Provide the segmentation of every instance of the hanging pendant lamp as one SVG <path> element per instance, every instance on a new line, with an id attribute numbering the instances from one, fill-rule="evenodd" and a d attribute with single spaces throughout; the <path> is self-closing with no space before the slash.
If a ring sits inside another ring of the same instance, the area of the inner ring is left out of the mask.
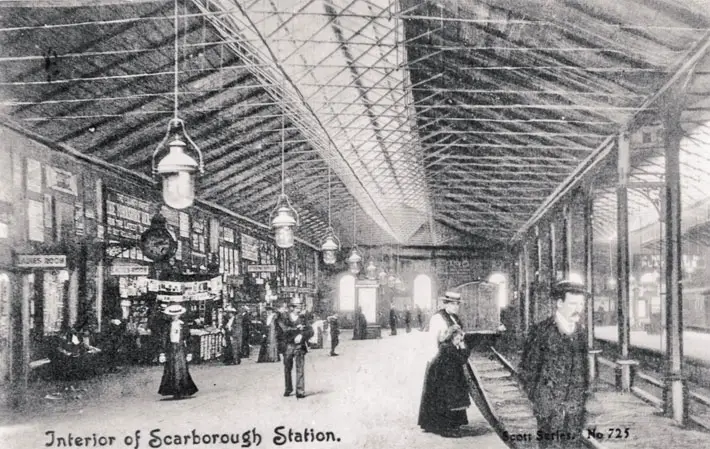
<path id="1" fill-rule="evenodd" d="M 378 274 L 378 278 L 380 286 L 381 285 L 386 285 L 387 281 L 387 273 L 384 267 L 384 263 L 383 262 L 383 266 L 380 270 Z"/>
<path id="2" fill-rule="evenodd" d="M 377 268 L 373 260 L 370 258 L 369 262 L 366 268 L 366 277 L 371 280 L 373 280 L 377 279 L 378 274 L 377 273 Z"/>
<path id="3" fill-rule="evenodd" d="M 277 246 L 285 249 L 294 246 L 294 229 L 299 223 L 299 219 L 297 211 L 291 205 L 289 199 L 285 192 L 285 153 L 284 120 L 284 115 L 282 112 L 281 121 L 281 162 L 282 168 L 281 191 L 276 207 L 272 212 L 271 226 L 274 230 L 274 237 Z"/>
<path id="4" fill-rule="evenodd" d="M 351 251 L 350 255 L 347 261 L 349 265 L 349 271 L 353 274 L 357 275 L 360 271 L 360 263 L 362 260 L 357 248 L 356 237 L 356 219 L 355 206 L 353 209 L 353 247 Z"/>
<path id="5" fill-rule="evenodd" d="M 337 260 L 337 252 L 340 247 L 340 241 L 335 234 L 331 224 L 331 186 L 330 167 L 328 167 L 328 226 L 324 240 L 321 249 L 323 253 L 323 260 L 325 264 L 330 265 L 334 264 Z"/>
<path id="6" fill-rule="evenodd" d="M 184 209 L 193 205 L 195 197 L 195 172 L 204 173 L 204 166 L 202 153 L 186 132 L 183 120 L 178 117 L 178 81 L 179 77 L 178 54 L 179 31 L 178 24 L 178 4 L 175 0 L 174 26 L 175 30 L 174 59 L 174 117 L 169 121 L 166 135 L 153 152 L 152 159 L 152 170 L 153 176 L 159 175 L 162 179 L 162 194 L 164 203 L 174 209 Z M 156 166 L 156 158 L 163 149 L 170 136 L 173 129 L 179 127 L 179 131 L 168 144 L 169 152 Z M 197 154 L 199 163 L 185 152 L 188 148 L 187 142 L 192 148 L 193 152 Z"/>

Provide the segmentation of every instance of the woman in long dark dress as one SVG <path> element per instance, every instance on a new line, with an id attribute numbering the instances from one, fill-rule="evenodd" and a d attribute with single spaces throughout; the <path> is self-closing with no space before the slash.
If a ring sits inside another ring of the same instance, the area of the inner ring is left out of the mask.
<path id="1" fill-rule="evenodd" d="M 268 363 L 280 361 L 278 350 L 277 331 L 276 321 L 278 317 L 271 307 L 267 307 L 266 330 L 260 349 L 257 361 L 257 363 Z"/>
<path id="2" fill-rule="evenodd" d="M 438 352 L 430 364 L 426 373 L 419 414 L 418 425 L 425 431 L 439 434 L 443 436 L 451 437 L 458 436 L 457 431 L 460 426 L 468 423 L 466 409 L 471 405 L 464 370 L 464 365 L 467 361 L 469 354 L 463 343 L 464 334 L 459 326 L 454 325 L 449 327 L 441 336 Z"/>
<path id="3" fill-rule="evenodd" d="M 158 394 L 165 396 L 173 396 L 177 399 L 195 394 L 198 390 L 190 375 L 187 363 L 192 354 L 187 354 L 186 350 L 189 333 L 180 317 L 186 311 L 181 305 L 170 305 L 164 311 L 165 314 L 172 318 L 165 340 L 164 346 L 166 353 L 160 356 L 161 361 L 164 361 L 164 370 Z"/>

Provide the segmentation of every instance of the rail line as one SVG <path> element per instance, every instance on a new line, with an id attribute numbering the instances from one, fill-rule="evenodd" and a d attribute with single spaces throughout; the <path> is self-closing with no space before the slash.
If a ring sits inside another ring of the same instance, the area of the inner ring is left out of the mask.
<path id="1" fill-rule="evenodd" d="M 500 438 L 512 449 L 537 449 L 537 422 L 533 413 L 532 405 L 526 395 L 519 386 L 516 369 L 506 358 L 492 347 L 487 351 L 472 351 L 468 365 L 468 378 L 471 389 L 471 395 L 479 410 Z M 576 437 L 588 447 L 596 449 L 604 448 L 599 443 L 581 434 Z"/>

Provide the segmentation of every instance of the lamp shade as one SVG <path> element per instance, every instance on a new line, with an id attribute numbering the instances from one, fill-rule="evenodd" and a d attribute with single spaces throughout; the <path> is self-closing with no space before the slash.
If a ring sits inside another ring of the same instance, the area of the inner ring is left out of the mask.
<path id="1" fill-rule="evenodd" d="M 337 260 L 337 255 L 336 253 L 340 246 L 339 243 L 333 233 L 332 228 L 329 228 L 324 242 L 321 247 L 323 254 L 323 260 L 325 264 L 330 265 L 334 264 Z"/>
<path id="2" fill-rule="evenodd" d="M 337 259 L 336 252 L 335 250 L 323 250 L 323 259 L 324 263 L 328 265 L 332 265 L 336 263 Z"/>
<path id="3" fill-rule="evenodd" d="M 369 279 L 373 280 L 377 278 L 377 268 L 373 261 L 371 260 L 370 260 L 366 268 L 366 277 Z"/>
<path id="4" fill-rule="evenodd" d="M 276 245 L 281 248 L 291 248 L 294 244 L 294 226 L 298 223 L 294 216 L 291 208 L 285 205 L 281 205 L 277 210 L 271 224 L 275 232 L 275 237 Z"/>
<path id="5" fill-rule="evenodd" d="M 195 193 L 195 183 L 194 174 L 198 168 L 198 163 L 191 157 L 185 153 L 186 143 L 176 138 L 169 145 L 169 153 L 157 164 L 156 171 L 162 178 L 162 191 L 163 199 L 166 205 L 174 209 L 184 209 L 190 207 L 194 203 Z"/>
<path id="6" fill-rule="evenodd" d="M 355 246 L 352 250 L 350 255 L 348 259 L 348 263 L 353 264 L 353 263 L 357 264 L 361 262 L 362 258 L 359 254 L 356 247 Z"/>
<path id="7" fill-rule="evenodd" d="M 392 288 L 395 286 L 396 278 L 392 275 L 390 275 L 387 280 L 387 285 Z"/>
<path id="8" fill-rule="evenodd" d="M 276 245 L 280 248 L 291 248 L 294 244 L 294 234 L 292 226 L 282 226 L 275 229 L 275 234 L 274 236 Z"/>
<path id="9" fill-rule="evenodd" d="M 358 262 L 349 262 L 349 271 L 353 274 L 358 274 L 360 271 L 360 266 Z"/>
<path id="10" fill-rule="evenodd" d="M 381 269 L 378 275 L 379 284 L 381 285 L 385 285 L 387 282 L 387 273 L 384 268 L 381 268 Z"/>

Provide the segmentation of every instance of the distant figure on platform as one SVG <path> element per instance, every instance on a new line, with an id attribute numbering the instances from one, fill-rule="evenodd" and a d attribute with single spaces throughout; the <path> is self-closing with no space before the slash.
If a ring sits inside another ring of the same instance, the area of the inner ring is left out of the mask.
<path id="1" fill-rule="evenodd" d="M 392 303 L 391 308 L 389 314 L 389 319 L 390 335 L 397 335 L 397 318 L 396 311 L 394 305 Z"/>
<path id="2" fill-rule="evenodd" d="M 605 309 L 600 305 L 597 310 L 595 314 L 594 319 L 595 324 L 601 326 L 606 324 Z"/>
<path id="3" fill-rule="evenodd" d="M 241 317 L 243 330 L 242 330 L 241 357 L 245 358 L 249 358 L 251 350 L 250 344 L 251 326 L 252 328 L 251 316 L 249 308 L 245 305 L 243 313 Z"/>
<path id="4" fill-rule="evenodd" d="M 362 311 L 362 307 L 358 307 L 354 315 L 354 320 L 353 339 L 355 340 L 366 339 L 367 321 L 365 316 Z"/>
<path id="5" fill-rule="evenodd" d="M 339 345 L 339 336 L 340 332 L 339 327 L 338 318 L 337 314 L 335 314 L 329 317 L 328 316 L 329 332 L 331 341 L 331 345 L 330 356 L 339 356 L 335 352 L 335 348 Z"/>
<path id="6" fill-rule="evenodd" d="M 424 431 L 435 433 L 447 437 L 460 437 L 459 427 L 468 423 L 466 410 L 471 404 L 469 396 L 468 387 L 464 372 L 464 365 L 467 361 L 469 352 L 464 343 L 464 334 L 459 326 L 454 325 L 439 334 L 439 348 L 437 354 L 428 366 L 420 408 L 418 424 Z"/>
<path id="7" fill-rule="evenodd" d="M 409 305 L 405 305 L 405 315 L 404 317 L 406 334 L 411 332 L 411 312 L 409 308 Z"/>
<path id="8" fill-rule="evenodd" d="M 278 351 L 277 330 L 277 318 L 278 316 L 270 305 L 266 309 L 267 313 L 265 326 L 266 330 L 257 360 L 257 363 L 271 363 L 280 361 L 280 357 Z"/>
<path id="9" fill-rule="evenodd" d="M 296 398 L 305 398 L 305 356 L 307 352 L 307 341 L 313 334 L 312 328 L 307 322 L 303 314 L 299 314 L 298 310 L 299 304 L 292 302 L 289 307 L 289 313 L 281 317 L 278 324 L 281 326 L 286 349 L 284 360 L 285 387 L 284 396 L 290 396 L 293 391 L 292 373 L 294 364 L 296 365 Z"/>
<path id="10" fill-rule="evenodd" d="M 180 320 L 180 316 L 187 310 L 178 304 L 167 306 L 163 313 L 172 318 L 163 346 L 166 353 L 161 353 L 159 359 L 164 365 L 164 371 L 158 393 L 164 396 L 173 396 L 176 400 L 195 394 L 198 390 L 191 377 L 187 365 L 192 360 L 192 355 L 187 353 L 187 342 L 189 338 L 189 330 L 184 326 L 184 322 Z"/>
<path id="11" fill-rule="evenodd" d="M 556 305 L 555 315 L 538 323 L 531 329 L 524 348 L 519 370 L 521 384 L 532 403 L 539 431 L 552 435 L 573 436 L 575 441 L 560 438 L 539 440 L 539 448 L 562 448 L 575 447 L 572 443 L 578 441 L 585 424 L 585 409 L 588 390 L 588 365 L 586 336 L 579 324 L 584 309 L 586 293 L 584 286 L 570 281 L 561 281 L 553 286 L 551 296 Z"/>
<path id="12" fill-rule="evenodd" d="M 284 357 L 286 346 L 283 337 L 282 327 L 279 324 L 280 320 L 285 319 L 288 313 L 288 301 L 283 301 L 279 307 L 276 314 L 275 321 L 276 319 L 275 325 L 277 344 L 277 350 L 280 360 Z"/>
<path id="13" fill-rule="evenodd" d="M 418 304 L 416 307 L 416 314 L 418 326 L 419 331 L 424 331 L 424 329 L 423 316 L 422 311 Z"/>
<path id="14" fill-rule="evenodd" d="M 312 318 L 307 318 L 307 322 L 308 321 L 312 323 L 313 336 L 309 339 L 308 344 L 309 348 L 314 349 L 322 349 L 324 341 L 324 331 L 325 321 L 321 319 L 319 315 L 313 313 Z"/>
<path id="15" fill-rule="evenodd" d="M 224 310 L 226 317 L 223 327 L 225 343 L 223 358 L 224 365 L 233 365 L 241 363 L 241 351 L 243 327 L 241 319 L 236 316 L 237 310 L 230 305 L 227 305 Z"/>

